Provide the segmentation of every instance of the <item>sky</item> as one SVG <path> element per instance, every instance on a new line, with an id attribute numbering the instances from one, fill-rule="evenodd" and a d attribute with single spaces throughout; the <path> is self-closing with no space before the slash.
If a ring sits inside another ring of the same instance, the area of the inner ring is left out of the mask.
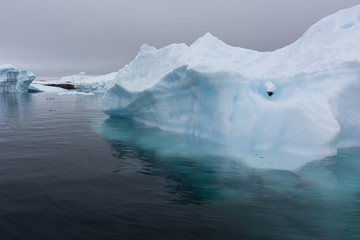
<path id="1" fill-rule="evenodd" d="M 189 45 L 208 31 L 226 43 L 235 46 L 261 51 L 272 51 L 290 44 L 300 37 L 308 28 L 319 20 L 339 10 L 360 4 L 360 0 L 175 0 L 20 0 L 0 0 L 0 64 L 11 64 L 23 69 L 30 70 L 40 77 L 56 77 L 75 74 L 83 71 L 90 75 L 97 75 L 117 71 L 132 60 L 137 54 L 141 45 L 145 43 L 155 47 L 160 48 L 172 43 L 185 43 Z"/>

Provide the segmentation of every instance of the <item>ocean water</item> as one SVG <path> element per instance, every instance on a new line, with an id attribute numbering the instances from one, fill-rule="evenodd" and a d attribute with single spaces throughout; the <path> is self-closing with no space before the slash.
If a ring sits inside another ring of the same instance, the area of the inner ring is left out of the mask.
<path id="1" fill-rule="evenodd" d="M 360 238 L 360 148 L 341 149 L 336 156 L 309 162 L 289 171 L 275 167 L 258 168 L 249 165 L 247 160 L 223 153 L 223 149 L 212 143 L 192 137 L 168 133 L 125 119 L 109 118 L 100 111 L 101 95 L 89 96 L 59 96 L 55 94 L 0 94 L 0 239 L 245 239 L 297 239 L 351 240 Z M 288 161 L 297 161 L 289 157 Z"/>

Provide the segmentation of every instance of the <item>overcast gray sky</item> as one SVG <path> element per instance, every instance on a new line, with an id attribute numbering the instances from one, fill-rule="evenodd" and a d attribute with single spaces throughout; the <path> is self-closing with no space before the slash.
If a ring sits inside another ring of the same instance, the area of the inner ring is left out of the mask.
<path id="1" fill-rule="evenodd" d="M 280 48 L 294 41 L 304 33 L 306 29 L 320 19 L 341 9 L 360 4 L 360 0 L 127 0 L 0 0 L 1 11 L 0 16 L 0 64 L 7 63 L 12 64 L 20 68 L 31 70 L 38 76 L 58 76 L 74 74 L 80 71 L 84 71 L 91 75 L 107 73 L 119 70 L 136 56 L 139 48 L 144 42 L 159 48 L 175 42 L 179 43 L 184 42 L 189 45 L 208 31 L 230 45 L 264 51 Z"/>

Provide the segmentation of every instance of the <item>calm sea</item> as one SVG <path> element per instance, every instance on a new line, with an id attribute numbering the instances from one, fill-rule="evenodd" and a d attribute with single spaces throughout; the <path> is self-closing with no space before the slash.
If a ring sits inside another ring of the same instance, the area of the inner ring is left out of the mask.
<path id="1" fill-rule="evenodd" d="M 201 152 L 206 142 L 196 138 L 166 133 L 129 120 L 110 118 L 100 111 L 101 95 L 87 96 L 59 96 L 55 94 L 0 94 L 0 239 L 198 239 L 249 239 L 299 240 L 303 239 L 350 240 L 360 239 L 360 148 L 340 149 L 338 156 L 311 162 L 294 171 L 250 168 L 239 160 L 212 154 L 192 154 L 196 145 Z"/>

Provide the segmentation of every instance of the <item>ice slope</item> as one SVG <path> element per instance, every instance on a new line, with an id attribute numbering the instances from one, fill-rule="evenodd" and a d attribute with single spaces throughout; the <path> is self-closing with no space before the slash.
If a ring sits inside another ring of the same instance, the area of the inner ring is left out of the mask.
<path id="1" fill-rule="evenodd" d="M 20 70 L 11 65 L 0 65 L 0 92 L 6 93 L 11 92 L 25 92 L 28 90 L 29 86 L 34 79 L 35 79 L 35 75 L 31 72 L 24 70 Z"/>
<path id="2" fill-rule="evenodd" d="M 308 29 L 304 35 L 291 45 L 272 52 L 260 52 L 230 46 L 208 33 L 189 46 L 182 44 L 173 44 L 158 50 L 147 45 L 142 46 L 139 53 L 131 63 L 120 70 L 103 98 L 103 111 L 109 115 L 130 118 L 165 130 L 190 134 L 211 140 L 229 146 L 285 152 L 306 155 L 319 155 L 324 156 L 337 154 L 337 147 L 360 146 L 360 5 L 336 13 L 321 20 Z M 268 96 L 269 89 L 274 91 L 273 96 Z"/>

